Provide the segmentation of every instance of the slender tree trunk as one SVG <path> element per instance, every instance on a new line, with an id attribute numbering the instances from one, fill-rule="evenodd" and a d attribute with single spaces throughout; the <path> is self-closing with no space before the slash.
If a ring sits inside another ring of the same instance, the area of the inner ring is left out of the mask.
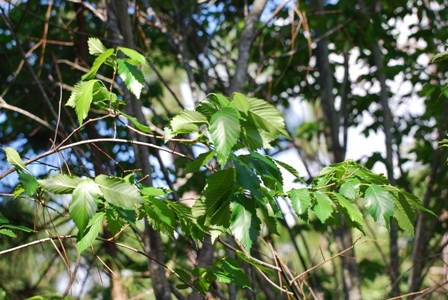
<path id="1" fill-rule="evenodd" d="M 117 43 L 129 48 L 134 48 L 133 36 L 128 10 L 127 1 L 119 0 L 107 0 L 108 31 L 110 39 Z M 164 267 L 152 260 L 148 259 L 148 265 L 155 296 L 157 300 L 172 300 L 171 296 L 170 285 L 166 276 Z M 159 232 L 155 231 L 147 222 L 143 239 L 145 252 L 159 261 L 164 262 L 163 244 Z M 152 186 L 152 169 L 149 160 L 149 151 L 147 147 L 133 146 L 134 154 L 136 163 L 145 175 L 148 175 L 143 183 Z M 124 96 L 126 103 L 126 112 L 135 117 L 143 124 L 147 123 L 142 111 L 141 102 L 136 99 L 127 89 Z M 146 141 L 146 138 L 135 134 L 131 131 L 129 132 L 131 139 Z"/>
<path id="2" fill-rule="evenodd" d="M 319 75 L 320 95 L 324 117 L 327 124 L 327 145 L 330 161 L 330 163 L 340 162 L 344 160 L 345 156 L 345 147 L 340 143 L 339 135 L 341 126 L 340 122 L 339 113 L 335 108 L 334 104 L 333 85 L 333 79 L 332 70 L 329 61 L 328 45 L 326 40 L 322 39 L 317 44 L 315 55 L 317 67 L 319 71 Z M 356 262 L 354 248 L 345 255 L 341 257 L 342 267 L 342 278 L 344 295 L 344 299 L 357 300 L 362 298 L 360 288 L 360 279 L 358 269 Z M 352 229 L 345 225 L 344 217 L 341 214 L 341 228 L 334 228 L 335 240 L 339 251 L 343 251 L 353 245 L 352 234 Z M 324 6 L 322 0 L 314 0 L 314 4 L 317 12 L 324 12 Z M 316 29 L 316 39 L 323 35 Z"/>

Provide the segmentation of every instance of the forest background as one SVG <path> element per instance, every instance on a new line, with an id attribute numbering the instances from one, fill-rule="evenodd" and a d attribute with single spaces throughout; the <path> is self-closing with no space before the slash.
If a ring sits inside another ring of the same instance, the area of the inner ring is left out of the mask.
<path id="1" fill-rule="evenodd" d="M 134 89 L 127 90 L 125 78 L 116 77 L 108 68 L 99 69 L 97 77 L 113 88 L 127 106 L 125 112 L 133 116 L 157 135 L 163 135 L 169 120 L 185 109 L 191 110 L 211 92 L 232 98 L 235 92 L 266 100 L 285 115 L 287 132 L 269 148 L 259 152 L 292 165 L 300 174 L 300 179 L 282 172 L 284 189 L 309 185 L 325 166 L 354 158 L 367 168 L 384 172 L 391 184 L 419 198 L 438 217 L 416 210 L 412 230 L 403 230 L 391 222 L 390 230 L 380 226 L 370 217 L 365 218 L 364 232 L 345 226 L 329 226 L 316 217 L 304 220 L 287 201 L 279 200 L 283 215 L 275 229 L 264 225 L 261 237 L 252 246 L 252 256 L 259 261 L 277 262 L 294 277 L 304 273 L 299 285 L 288 287 L 280 275 L 267 272 L 268 276 L 230 250 L 242 246 L 229 235 L 223 234 L 213 244 L 209 235 L 197 244 L 179 230 L 172 234 L 140 224 L 128 227 L 114 239 L 105 224 L 101 230 L 99 243 L 78 255 L 73 241 L 55 238 L 76 234 L 76 226 L 67 218 L 69 197 L 49 194 L 42 203 L 13 191 L 20 179 L 17 173 L 2 176 L 10 168 L 4 151 L 0 151 L 0 231 L 0 299 L 21 299 L 38 295 L 58 299 L 67 295 L 74 299 L 202 299 L 204 294 L 213 299 L 285 299 L 289 297 L 317 299 L 374 299 L 407 297 L 411 299 L 443 299 L 448 278 L 445 235 L 447 223 L 446 150 L 438 145 L 445 138 L 448 113 L 448 92 L 445 88 L 447 65 L 443 62 L 430 64 L 431 57 L 444 50 L 448 37 L 448 8 L 445 1 L 418 0 L 300 1 L 259 0 L 251 1 L 90 1 L 0 1 L 0 145 L 17 149 L 24 161 L 43 153 L 68 136 L 80 123 L 79 115 L 66 104 L 75 86 L 90 69 L 95 59 L 89 52 L 89 37 L 98 38 L 106 48 L 125 47 L 143 54 L 146 60 L 141 70 L 145 84 L 137 101 Z M 205 188 L 208 169 L 200 168 L 192 175 L 185 172 L 186 162 L 207 151 L 202 147 L 139 135 L 128 128 L 104 119 L 104 110 L 91 108 L 84 128 L 70 137 L 72 143 L 114 137 L 136 140 L 158 146 L 153 148 L 113 143 L 92 143 L 66 150 L 28 165 L 30 172 L 38 179 L 50 178 L 63 169 L 79 176 L 116 175 L 165 189 L 171 200 L 184 203 L 200 197 Z M 201 270 L 211 269 L 223 256 L 228 267 L 240 270 L 209 279 Z M 235 284 L 233 275 L 244 277 L 248 285 Z M 157 258 L 158 262 L 148 261 L 145 255 Z M 360 211 L 366 216 L 366 207 L 359 206 Z M 38 245 L 33 242 L 46 239 Z"/>

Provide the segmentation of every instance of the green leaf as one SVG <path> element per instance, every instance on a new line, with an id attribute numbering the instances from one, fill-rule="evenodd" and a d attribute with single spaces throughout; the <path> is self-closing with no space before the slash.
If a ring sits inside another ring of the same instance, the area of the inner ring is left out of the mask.
<path id="1" fill-rule="evenodd" d="M 115 206 L 110 204 L 106 211 L 106 217 L 108 229 L 110 230 L 112 235 L 116 235 L 126 224 L 130 224 L 134 228 L 136 228 L 136 214 L 135 209 L 127 209 Z"/>
<path id="2" fill-rule="evenodd" d="M 232 282 L 239 286 L 239 287 L 252 289 L 246 275 L 236 259 L 224 258 L 221 262 L 221 268 L 216 267 L 211 270 L 216 276 L 217 280 L 223 283 L 228 283 Z"/>
<path id="3" fill-rule="evenodd" d="M 13 166 L 14 166 L 16 170 L 21 170 L 25 171 L 29 173 L 29 171 L 26 166 L 23 162 L 19 154 L 14 148 L 9 147 L 5 147 L 3 148 L 6 154 L 7 161 Z"/>
<path id="4" fill-rule="evenodd" d="M 105 106 L 100 102 L 108 101 L 112 102 L 116 108 L 118 104 L 125 103 L 121 100 L 118 100 L 116 93 L 112 93 L 107 89 L 103 86 L 102 86 L 98 89 L 94 89 L 92 101 L 97 107 L 98 107 L 107 109 L 111 107 L 109 105 Z"/>
<path id="5" fill-rule="evenodd" d="M 366 189 L 364 197 L 365 199 L 365 206 L 367 210 L 372 216 L 376 222 L 390 230 L 389 221 L 390 217 L 394 214 L 394 202 L 389 193 L 385 189 L 378 185 L 372 184 Z"/>
<path id="6" fill-rule="evenodd" d="M 207 163 L 216 153 L 216 151 L 212 150 L 201 154 L 196 158 L 192 161 L 191 161 L 186 164 L 185 173 L 184 171 L 185 174 L 189 173 L 193 173 L 199 171 L 199 169 Z"/>
<path id="7" fill-rule="evenodd" d="M 36 232 L 36 231 L 32 229 L 25 226 L 20 225 L 2 224 L 1 227 L 3 228 L 19 230 L 24 232 L 31 233 Z"/>
<path id="8" fill-rule="evenodd" d="M 339 191 L 342 195 L 350 200 L 354 201 L 358 199 L 359 198 L 360 182 L 357 180 L 348 180 L 342 184 Z"/>
<path id="9" fill-rule="evenodd" d="M 81 77 L 83 81 L 84 80 L 89 80 L 95 78 L 97 72 L 104 62 L 114 53 L 114 49 L 107 49 L 96 58 L 89 72 L 85 74 Z"/>
<path id="10" fill-rule="evenodd" d="M 89 53 L 92 55 L 98 55 L 106 51 L 106 48 L 98 38 L 90 38 L 88 39 L 88 43 Z"/>
<path id="11" fill-rule="evenodd" d="M 78 185 L 74 190 L 73 193 L 69 211 L 70 216 L 75 223 L 79 231 L 80 237 L 81 237 L 85 230 L 89 221 L 95 214 L 98 208 L 98 199 L 101 194 L 101 192 L 97 184 L 93 180 L 89 178 L 84 178 Z"/>
<path id="12" fill-rule="evenodd" d="M 256 267 L 265 273 L 273 275 L 274 274 L 274 270 L 271 269 L 266 267 L 255 260 L 251 257 L 248 256 L 243 252 L 239 250 L 237 250 L 236 253 L 239 258 L 243 260 L 249 264 L 254 266 Z"/>
<path id="13" fill-rule="evenodd" d="M 23 188 L 22 184 L 18 184 L 15 188 L 13 194 L 13 199 L 17 199 L 16 198 L 24 193 L 25 193 L 25 189 Z"/>
<path id="14" fill-rule="evenodd" d="M 42 186 L 48 191 L 55 194 L 71 194 L 73 191 L 82 180 L 81 178 L 77 177 L 71 177 L 67 175 L 63 174 L 59 174 L 57 175 L 52 177 L 48 179 L 42 180 L 38 180 L 39 184 Z"/>
<path id="15" fill-rule="evenodd" d="M 78 252 L 80 254 L 91 245 L 98 235 L 102 227 L 102 222 L 105 216 L 105 212 L 98 212 L 91 218 L 89 222 L 86 230 L 84 233 L 82 239 L 77 242 Z"/>
<path id="16" fill-rule="evenodd" d="M 211 272 L 208 272 L 206 269 L 202 268 L 195 268 L 192 272 L 193 276 L 197 277 L 198 278 L 194 281 L 193 285 L 197 290 L 203 294 L 207 293 L 207 290 L 208 292 L 210 286 L 215 279 L 215 275 Z"/>
<path id="17" fill-rule="evenodd" d="M 145 205 L 145 210 L 147 214 L 149 223 L 155 230 L 160 231 L 174 238 L 174 230 L 177 224 L 175 215 L 171 209 L 167 205 L 165 202 L 157 199 L 151 199 L 151 197 L 148 201 L 149 204 Z"/>
<path id="18" fill-rule="evenodd" d="M 262 155 L 256 152 L 251 152 L 250 155 L 239 156 L 243 161 L 246 160 L 248 165 L 256 170 L 256 171 L 261 178 L 266 187 L 278 192 L 283 193 L 283 178 L 281 173 L 277 165 L 272 161 L 270 157 Z"/>
<path id="19" fill-rule="evenodd" d="M 170 123 L 172 130 L 173 134 L 187 133 L 198 132 L 199 130 L 199 126 L 204 124 L 208 124 L 207 118 L 202 114 L 198 112 L 194 111 L 182 111 L 172 119 Z"/>
<path id="20" fill-rule="evenodd" d="M 325 224 L 325 222 L 330 216 L 334 210 L 334 209 L 330 200 L 328 196 L 320 191 L 317 191 L 313 193 L 313 194 L 316 201 L 312 208 L 311 209 L 317 216 L 321 222 L 321 223 Z"/>
<path id="21" fill-rule="evenodd" d="M 195 109 L 195 110 L 205 116 L 208 121 L 210 121 L 212 116 L 217 112 L 217 110 L 214 105 L 206 102 L 200 102 Z"/>
<path id="22" fill-rule="evenodd" d="M 38 182 L 34 176 L 28 173 L 26 173 L 22 171 L 18 171 L 19 176 L 19 180 L 21 183 L 25 193 L 31 196 L 35 194 L 39 187 L 39 183 Z"/>
<path id="23" fill-rule="evenodd" d="M 145 82 L 144 77 L 141 71 L 137 69 L 137 67 L 127 61 L 123 59 L 117 59 L 118 67 L 118 74 L 125 83 L 130 92 L 132 92 L 138 100 L 140 97 L 141 91 L 143 87 Z"/>
<path id="24" fill-rule="evenodd" d="M 232 201 L 231 205 L 231 209 L 232 215 L 230 227 L 235 238 L 239 240 L 249 253 L 251 249 L 252 245 L 257 239 L 260 233 L 260 227 L 261 223 L 260 219 L 256 216 L 255 201 L 242 196 L 241 198 L 233 197 L 237 201 Z"/>
<path id="25" fill-rule="evenodd" d="M 66 105 L 75 108 L 79 123 L 81 125 L 87 116 L 90 109 L 90 107 L 93 98 L 94 86 L 97 85 L 96 88 L 99 89 L 101 87 L 96 79 L 93 79 L 88 81 L 83 81 L 76 84 Z"/>
<path id="26" fill-rule="evenodd" d="M 272 148 L 269 143 L 274 139 L 272 138 L 267 138 L 266 135 L 259 131 L 259 129 L 253 124 L 247 121 L 241 120 L 240 125 L 241 123 L 241 138 L 244 142 L 248 149 L 252 151 L 263 148 L 268 149 Z"/>
<path id="27" fill-rule="evenodd" d="M 118 112 L 127 119 L 131 121 L 137 129 L 141 131 L 146 133 L 150 134 L 154 133 L 150 130 L 149 126 L 141 124 L 138 120 L 137 118 L 130 116 L 120 111 Z"/>
<path id="28" fill-rule="evenodd" d="M 230 100 L 226 97 L 218 94 L 210 93 L 212 94 L 207 95 L 207 99 L 211 100 L 209 101 L 221 108 L 225 107 L 230 104 Z"/>
<path id="29" fill-rule="evenodd" d="M 307 188 L 303 188 L 301 189 L 292 189 L 289 193 L 289 199 L 290 197 L 292 207 L 294 211 L 299 217 L 304 215 L 307 214 L 309 208 L 311 204 L 311 197 L 309 192 Z"/>
<path id="30" fill-rule="evenodd" d="M 150 187 L 142 187 L 140 191 L 142 195 L 150 197 L 165 197 L 169 194 L 162 188 Z"/>
<path id="31" fill-rule="evenodd" d="M 211 138 L 216 148 L 218 155 L 218 161 L 221 166 L 225 166 L 232 148 L 236 143 L 240 133 L 240 127 L 237 110 L 231 107 L 224 107 L 214 114 L 211 120 L 211 124 L 210 129 Z"/>
<path id="32" fill-rule="evenodd" d="M 298 171 L 288 164 L 282 161 L 278 160 L 275 159 L 271 157 L 272 160 L 277 164 L 283 168 L 291 174 L 297 179 L 298 179 L 303 182 L 303 181 L 300 176 L 298 172 Z"/>
<path id="33" fill-rule="evenodd" d="M 5 235 L 13 238 L 16 238 L 17 236 L 14 232 L 8 229 L 0 229 L 0 233 L 1 235 Z"/>
<path id="34" fill-rule="evenodd" d="M 264 217 L 264 221 L 267 227 L 271 233 L 278 235 L 280 235 L 277 228 L 277 219 L 270 203 L 268 203 L 263 206 L 260 205 L 257 209 L 257 211 L 261 212 L 262 216 Z"/>
<path id="35" fill-rule="evenodd" d="M 437 62 L 443 61 L 448 59 L 448 51 L 443 51 L 445 52 L 441 52 L 437 54 L 432 58 L 430 62 L 432 63 Z"/>
<path id="36" fill-rule="evenodd" d="M 249 190 L 253 196 L 257 197 L 260 199 L 264 197 L 260 191 L 260 180 L 256 173 L 245 164 L 241 161 L 236 156 L 232 155 L 233 166 L 235 166 L 237 183 L 245 189 Z"/>
<path id="37" fill-rule="evenodd" d="M 337 193 L 331 193 L 332 198 L 337 205 L 340 211 L 344 214 L 345 218 L 350 220 L 355 223 L 355 227 L 363 231 L 364 220 L 363 217 L 362 213 L 358 210 L 358 208 L 342 195 Z"/>
<path id="38" fill-rule="evenodd" d="M 233 103 L 237 109 L 241 112 L 245 114 L 247 114 L 250 108 L 250 104 L 247 98 L 247 97 L 240 93 L 236 92 L 234 92 L 233 95 Z"/>
<path id="39" fill-rule="evenodd" d="M 9 222 L 9 221 L 0 211 L 0 224 L 8 224 Z"/>
<path id="40" fill-rule="evenodd" d="M 117 47 L 118 49 L 119 50 L 125 54 L 125 55 L 138 62 L 141 64 L 145 64 L 147 63 L 145 58 L 143 55 L 136 51 L 135 50 L 123 47 Z"/>
<path id="41" fill-rule="evenodd" d="M 127 208 L 133 208 L 135 204 L 143 203 L 143 199 L 140 194 L 138 190 L 130 183 L 116 177 L 108 177 L 104 175 L 100 175 L 95 178 L 96 185 L 98 185 L 106 201 L 111 203 L 116 206 Z"/>
<path id="42" fill-rule="evenodd" d="M 290 139 L 290 137 L 286 129 L 285 125 L 284 120 L 279 110 L 272 105 L 265 101 L 260 99 L 252 98 L 248 98 L 250 105 L 248 116 L 248 120 L 256 126 L 264 131 L 273 139 L 283 136 Z"/>

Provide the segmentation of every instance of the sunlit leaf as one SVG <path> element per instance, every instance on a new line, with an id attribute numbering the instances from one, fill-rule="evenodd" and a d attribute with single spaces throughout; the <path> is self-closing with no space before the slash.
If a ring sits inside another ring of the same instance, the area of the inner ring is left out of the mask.
<path id="1" fill-rule="evenodd" d="M 151 134 L 153 133 L 149 127 L 150 126 L 145 125 L 140 123 L 137 118 L 130 116 L 120 111 L 119 113 L 127 119 L 131 121 L 137 129 L 141 131 L 146 133 Z"/>
<path id="2" fill-rule="evenodd" d="M 143 199 L 138 191 L 132 184 L 121 179 L 116 177 L 108 177 L 104 175 L 100 175 L 95 178 L 96 185 L 98 185 L 105 199 L 109 202 L 116 206 L 127 208 L 133 207 L 137 204 L 143 203 Z"/>
<path id="3" fill-rule="evenodd" d="M 125 54 L 125 55 L 138 62 L 141 64 L 146 64 L 146 60 L 144 56 L 138 52 L 132 49 L 127 48 L 123 47 L 118 47 L 118 51 L 119 50 Z"/>
<path id="4" fill-rule="evenodd" d="M 130 92 L 132 92 L 138 100 L 140 97 L 141 91 L 145 82 L 144 77 L 141 71 L 137 69 L 137 67 L 123 59 L 117 59 L 118 67 L 118 74 L 125 83 Z"/>
<path id="5" fill-rule="evenodd" d="M 326 223 L 325 222 L 330 216 L 334 210 L 334 209 L 330 200 L 328 196 L 320 191 L 317 191 L 313 193 L 314 197 L 316 200 L 315 204 L 313 205 L 311 209 L 316 215 L 322 223 Z"/>
<path id="6" fill-rule="evenodd" d="M 301 189 L 292 189 L 289 193 L 289 199 L 290 197 L 292 207 L 295 213 L 299 216 L 301 216 L 307 213 L 309 208 L 311 204 L 311 197 L 309 192 L 307 188 L 303 188 Z"/>
<path id="7" fill-rule="evenodd" d="M 366 189 L 364 199 L 365 197 L 365 206 L 367 210 L 372 216 L 376 222 L 390 230 L 389 221 L 390 217 L 394 214 L 394 202 L 391 196 L 385 189 L 378 185 L 372 184 Z"/>
<path id="8" fill-rule="evenodd" d="M 218 94 L 210 93 L 212 94 L 207 95 L 207 99 L 211 100 L 209 101 L 216 105 L 220 108 L 227 107 L 225 106 L 229 105 L 230 101 L 228 98 L 222 95 Z"/>
<path id="9" fill-rule="evenodd" d="M 28 173 L 26 173 L 22 171 L 18 171 L 19 176 L 19 180 L 21 183 L 25 193 L 31 196 L 35 194 L 39 187 L 39 183 L 38 182 L 34 176 Z"/>
<path id="10" fill-rule="evenodd" d="M 359 196 L 359 192 L 360 182 L 356 180 L 348 180 L 342 184 L 340 189 L 340 193 L 348 199 L 353 201 L 357 200 Z"/>
<path id="11" fill-rule="evenodd" d="M 364 220 L 363 217 L 362 213 L 360 212 L 358 208 L 342 195 L 338 193 L 333 193 L 330 195 L 334 198 L 332 198 L 337 205 L 340 211 L 344 214 L 345 218 L 350 220 L 354 223 L 358 225 L 354 226 L 362 231 L 363 231 Z"/>
<path id="12" fill-rule="evenodd" d="M 73 191 L 82 180 L 81 178 L 77 177 L 73 177 L 63 174 L 58 174 L 48 179 L 42 180 L 38 180 L 39 184 L 45 188 L 48 191 L 55 194 L 69 194 L 73 192 Z"/>
<path id="13" fill-rule="evenodd" d="M 73 191 L 72 198 L 69 211 L 70 216 L 75 223 L 79 231 L 80 237 L 81 237 L 85 230 L 90 219 L 94 216 L 97 211 L 98 206 L 97 202 L 101 192 L 97 184 L 93 180 L 89 178 L 84 178 Z"/>
<path id="14" fill-rule="evenodd" d="M 173 118 L 170 123 L 172 130 L 173 134 L 187 133 L 198 132 L 199 130 L 199 126 L 208 123 L 207 118 L 202 114 L 198 112 L 194 111 L 182 111 Z"/>
<path id="15" fill-rule="evenodd" d="M 98 38 L 90 38 L 88 39 L 88 43 L 89 53 L 92 55 L 98 55 L 106 51 L 106 48 Z"/>
<path id="16" fill-rule="evenodd" d="M 112 55 L 113 55 L 114 51 L 113 49 L 107 49 L 96 58 L 89 72 L 85 74 L 82 76 L 82 80 L 89 80 L 95 78 L 97 72 L 104 62 Z"/>
<path id="17" fill-rule="evenodd" d="M 231 107 L 224 107 L 214 114 L 211 120 L 211 124 L 210 129 L 211 138 L 216 148 L 218 155 L 218 161 L 222 167 L 225 165 L 227 161 L 233 146 L 235 145 L 239 136 L 240 132 L 240 126 L 238 117 L 238 113 L 236 109 Z"/>
<path id="18" fill-rule="evenodd" d="M 247 288 L 251 289 L 251 285 L 247 278 L 247 276 L 244 272 L 242 268 L 236 259 L 224 258 L 221 262 L 221 268 L 213 268 L 212 271 L 216 276 L 218 281 L 225 283 L 233 282 L 240 287 Z"/>
<path id="19" fill-rule="evenodd" d="M 14 232 L 8 229 L 0 229 L 0 235 L 4 235 L 14 238 L 18 237 L 17 236 Z"/>
<path id="20" fill-rule="evenodd" d="M 22 170 L 28 172 L 30 172 L 29 171 L 24 163 L 21 158 L 19 154 L 14 148 L 10 147 L 5 147 L 3 148 L 6 154 L 7 161 L 18 170 Z"/>
<path id="21" fill-rule="evenodd" d="M 253 244 L 257 239 L 260 233 L 260 228 L 261 223 L 260 219 L 256 216 L 255 202 L 253 199 L 249 199 L 244 197 L 237 198 L 233 198 L 236 200 L 231 202 L 231 209 L 232 215 L 230 227 L 235 238 L 238 239 L 249 253 Z"/>
<path id="22" fill-rule="evenodd" d="M 247 98 L 247 97 L 240 93 L 236 92 L 233 95 L 233 103 L 237 109 L 245 114 L 247 114 L 250 108 L 250 104 Z"/>
<path id="23" fill-rule="evenodd" d="M 98 212 L 91 218 L 87 226 L 87 228 L 83 235 L 83 236 L 77 243 L 78 253 L 80 254 L 92 244 L 98 235 L 102 227 L 102 222 L 105 216 L 105 212 Z"/>
<path id="24" fill-rule="evenodd" d="M 212 150 L 201 154 L 196 158 L 192 161 L 188 162 L 185 169 L 185 174 L 189 173 L 193 173 L 196 172 L 208 162 L 216 153 L 216 151 Z"/>

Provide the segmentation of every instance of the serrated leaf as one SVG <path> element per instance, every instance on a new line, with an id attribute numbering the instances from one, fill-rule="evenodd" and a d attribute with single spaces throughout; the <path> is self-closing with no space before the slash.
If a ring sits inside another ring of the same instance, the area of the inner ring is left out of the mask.
<path id="1" fill-rule="evenodd" d="M 251 257 L 248 256 L 243 252 L 239 250 L 237 250 L 236 253 L 239 258 L 243 260 L 249 264 L 254 266 L 261 270 L 262 271 L 267 274 L 274 274 L 274 270 L 273 270 L 270 268 L 268 268 L 258 262 Z"/>
<path id="2" fill-rule="evenodd" d="M 26 173 L 22 171 L 18 171 L 19 176 L 19 180 L 21 183 L 25 193 L 31 196 L 35 194 L 39 187 L 39 184 L 34 176 L 28 173 Z"/>
<path id="3" fill-rule="evenodd" d="M 169 194 L 162 188 L 150 187 L 142 187 L 140 191 L 142 195 L 150 197 L 165 197 Z"/>
<path id="4" fill-rule="evenodd" d="M 353 222 L 357 224 L 356 228 L 360 229 L 362 232 L 363 230 L 364 221 L 362 213 L 347 199 L 342 195 L 337 193 L 333 193 L 331 194 L 334 198 L 335 197 L 334 201 L 337 205 L 339 209 L 344 215 L 346 219 L 350 219 Z"/>
<path id="5" fill-rule="evenodd" d="M 249 254 L 253 244 L 257 239 L 260 233 L 260 227 L 261 223 L 260 219 L 256 216 L 255 202 L 254 200 L 243 197 L 239 198 L 233 198 L 236 200 L 231 202 L 231 209 L 232 215 L 230 227 L 235 238 L 239 240 Z"/>
<path id="6" fill-rule="evenodd" d="M 36 232 L 36 231 L 32 229 L 25 226 L 20 225 L 2 224 L 1 227 L 3 228 L 19 230 L 24 232 L 31 233 Z"/>
<path id="7" fill-rule="evenodd" d="M 278 166 L 274 163 L 270 157 L 260 154 L 256 152 L 251 152 L 250 155 L 239 156 L 242 160 L 245 159 L 247 160 L 249 166 L 255 169 L 258 174 L 261 178 L 265 186 L 273 190 L 278 192 L 283 193 L 283 178 Z"/>
<path id="8" fill-rule="evenodd" d="M 85 230 L 89 221 L 95 214 L 98 208 L 98 199 L 101 194 L 101 192 L 97 184 L 93 180 L 89 178 L 84 178 L 73 191 L 72 198 L 69 211 L 70 216 L 75 223 L 79 231 L 80 237 L 81 237 Z"/>
<path id="9" fill-rule="evenodd" d="M 356 180 L 348 180 L 342 184 L 339 192 L 345 197 L 353 201 L 357 200 L 359 197 L 360 182 Z"/>
<path id="10" fill-rule="evenodd" d="M 145 82 L 144 77 L 141 71 L 137 69 L 138 68 L 125 60 L 121 59 L 117 59 L 118 69 L 118 74 L 125 83 L 130 92 L 132 92 L 138 100 L 140 97 L 141 91 Z"/>
<path id="11" fill-rule="evenodd" d="M 92 101 L 97 107 L 108 109 L 111 107 L 108 105 L 104 105 L 100 102 L 109 101 L 111 101 L 113 105 L 114 104 L 117 105 L 117 104 L 122 102 L 124 105 L 124 101 L 118 100 L 117 96 L 115 93 L 111 93 L 109 90 L 102 86 L 97 90 L 94 90 Z"/>
<path id="12" fill-rule="evenodd" d="M 273 210 L 270 204 L 268 203 L 264 205 L 266 206 L 262 206 L 260 205 L 257 209 L 257 211 L 261 212 L 262 216 L 263 214 L 265 224 L 271 233 L 278 235 L 280 235 L 277 228 L 277 219 Z"/>
<path id="13" fill-rule="evenodd" d="M 199 112 L 193 111 L 182 111 L 172 119 L 170 123 L 172 130 L 173 134 L 187 133 L 198 132 L 199 130 L 199 126 L 208 123 L 207 118 Z"/>
<path id="14" fill-rule="evenodd" d="M 80 254 L 91 245 L 98 235 L 102 227 L 102 222 L 105 216 L 105 212 L 98 212 L 91 218 L 87 226 L 87 228 L 83 235 L 83 237 L 77 242 L 78 252 Z"/>
<path id="15" fill-rule="evenodd" d="M 125 55 L 141 64 L 146 64 L 146 60 L 144 56 L 138 52 L 132 49 L 123 47 L 118 47 L 118 51 L 119 50 L 125 54 Z"/>
<path id="16" fill-rule="evenodd" d="M 197 172 L 202 167 L 216 154 L 216 151 L 212 150 L 201 154 L 196 158 L 192 161 L 191 161 L 186 164 L 185 173 L 184 171 L 185 174 Z"/>
<path id="17" fill-rule="evenodd" d="M 232 282 L 239 286 L 239 287 L 252 289 L 246 275 L 236 259 L 224 258 L 221 262 L 221 266 L 219 269 L 218 267 L 212 268 L 212 272 L 214 273 L 217 278 L 217 280 L 223 283 L 228 283 Z"/>
<path id="18" fill-rule="evenodd" d="M 297 179 L 298 179 L 303 182 L 303 180 L 301 179 L 299 174 L 297 170 L 290 165 L 282 161 L 275 159 L 271 157 L 272 160 L 277 164 L 283 168 L 291 174 Z"/>
<path id="19" fill-rule="evenodd" d="M 212 104 L 205 102 L 200 102 L 195 109 L 195 110 L 205 116 L 208 121 L 210 121 L 211 117 L 217 112 L 217 110 Z"/>
<path id="20" fill-rule="evenodd" d="M 137 204 L 143 203 L 143 199 L 138 191 L 132 184 L 121 179 L 116 177 L 108 177 L 104 175 L 100 175 L 95 178 L 95 182 L 99 187 L 106 201 L 111 203 L 116 206 L 127 208 L 133 208 Z"/>
<path id="21" fill-rule="evenodd" d="M 48 179 L 42 180 L 38 180 L 38 183 L 42 186 L 48 191 L 55 194 L 71 194 L 73 191 L 82 180 L 81 178 L 77 177 L 71 177 L 67 175 L 63 174 L 59 174 Z"/>
<path id="22" fill-rule="evenodd" d="M 150 130 L 149 126 L 145 125 L 140 123 L 137 118 L 130 116 L 120 111 L 118 112 L 127 119 L 131 121 L 137 129 L 146 133 L 150 134 L 154 133 Z"/>
<path id="23" fill-rule="evenodd" d="M 443 61 L 448 59 L 448 51 L 443 51 L 445 52 L 441 52 L 437 54 L 432 58 L 430 62 L 432 63 L 437 62 Z"/>
<path id="24" fill-rule="evenodd" d="M 14 232 L 8 229 L 0 229 L 0 233 L 1 235 L 5 235 L 13 238 L 16 238 L 17 236 Z"/>
<path id="25" fill-rule="evenodd" d="M 179 268 L 174 268 L 174 271 L 178 274 L 181 279 L 182 277 L 182 280 L 188 283 L 191 281 L 191 275 L 183 269 Z"/>
<path id="26" fill-rule="evenodd" d="M 24 163 L 21 158 L 19 154 L 14 148 L 9 147 L 5 147 L 3 148 L 6 154 L 7 161 L 18 170 L 22 170 L 28 172 L 29 174 L 29 171 Z"/>
<path id="27" fill-rule="evenodd" d="M 0 224 L 8 224 L 9 222 L 9 221 L 0 211 Z"/>
<path id="28" fill-rule="evenodd" d="M 211 120 L 210 130 L 211 138 L 216 148 L 216 152 L 218 153 L 218 161 L 221 166 L 225 166 L 232 148 L 236 143 L 240 133 L 240 127 L 237 110 L 231 107 L 224 107 L 214 114 Z"/>
<path id="29" fill-rule="evenodd" d="M 25 193 L 25 189 L 23 187 L 21 183 L 19 183 L 15 188 L 13 194 L 13 199 L 17 199 L 16 198 L 24 193 Z"/>
<path id="30" fill-rule="evenodd" d="M 101 87 L 95 79 L 87 81 L 83 81 L 76 84 L 66 105 L 75 108 L 75 109 L 79 122 L 81 126 L 84 120 L 87 116 L 90 109 L 90 106 L 92 102 L 95 83 L 98 89 Z"/>
<path id="31" fill-rule="evenodd" d="M 192 272 L 192 273 L 197 279 L 193 282 L 193 286 L 200 292 L 204 294 L 207 292 L 211 284 L 215 279 L 215 275 L 211 272 L 203 268 L 195 268 Z"/>
<path id="32" fill-rule="evenodd" d="M 299 217 L 307 213 L 309 208 L 311 204 L 311 197 L 309 192 L 307 188 L 304 188 L 300 189 L 292 189 L 289 193 L 289 199 L 290 197 L 292 207 L 294 211 Z"/>
<path id="33" fill-rule="evenodd" d="M 106 48 L 98 38 L 90 38 L 88 39 L 88 43 L 89 53 L 92 55 L 98 55 L 106 51 Z"/>
<path id="34" fill-rule="evenodd" d="M 330 216 L 334 210 L 334 209 L 330 200 L 328 196 L 320 191 L 317 191 L 313 193 L 313 194 L 316 201 L 312 208 L 311 209 L 316 215 L 323 224 L 325 224 L 325 222 Z"/>
<path id="35" fill-rule="evenodd" d="M 145 205 L 145 210 L 147 214 L 149 223 L 155 230 L 160 231 L 174 238 L 174 230 L 177 224 L 175 215 L 172 210 L 168 207 L 166 203 L 160 200 L 156 199 L 149 199 L 148 202 L 149 204 Z"/>
<path id="36" fill-rule="evenodd" d="M 364 197 L 365 199 L 365 206 L 367 210 L 371 215 L 377 223 L 385 227 L 389 230 L 390 229 L 389 222 L 390 217 L 394 214 L 394 202 L 390 194 L 384 189 L 380 186 L 373 184 L 366 189 Z"/>
<path id="37" fill-rule="evenodd" d="M 208 95 L 207 94 L 207 99 L 211 100 L 209 101 L 216 105 L 220 108 L 226 107 L 229 103 L 230 105 L 230 100 L 226 97 L 222 95 L 212 93 Z"/>
<path id="38" fill-rule="evenodd" d="M 233 103 L 237 109 L 245 114 L 247 114 L 250 108 L 250 104 L 247 98 L 247 97 L 240 93 L 236 92 L 233 95 Z"/>
<path id="39" fill-rule="evenodd" d="M 89 72 L 85 74 L 81 77 L 83 81 L 84 80 L 89 80 L 95 78 L 97 72 L 104 62 L 114 53 L 114 49 L 107 49 L 96 58 Z"/>
<path id="40" fill-rule="evenodd" d="M 242 120 L 240 121 L 241 129 L 241 138 L 244 142 L 248 149 L 252 151 L 263 148 L 267 149 L 272 148 L 269 143 L 274 139 L 270 138 L 265 138 L 265 134 L 264 136 L 255 125 L 249 122 Z"/>
<path id="41" fill-rule="evenodd" d="M 272 105 L 265 101 L 260 99 L 252 98 L 247 98 L 250 104 L 250 107 L 248 115 L 248 120 L 252 123 L 257 127 L 268 133 L 271 138 L 275 139 L 281 136 L 291 139 L 286 129 L 284 120 L 279 110 Z"/>
<path id="42" fill-rule="evenodd" d="M 245 164 L 241 161 L 236 156 L 232 156 L 232 161 L 236 171 L 236 177 L 237 183 L 245 189 L 250 191 L 252 195 L 260 199 L 264 197 L 260 191 L 260 182 L 259 178 L 256 173 Z"/>

